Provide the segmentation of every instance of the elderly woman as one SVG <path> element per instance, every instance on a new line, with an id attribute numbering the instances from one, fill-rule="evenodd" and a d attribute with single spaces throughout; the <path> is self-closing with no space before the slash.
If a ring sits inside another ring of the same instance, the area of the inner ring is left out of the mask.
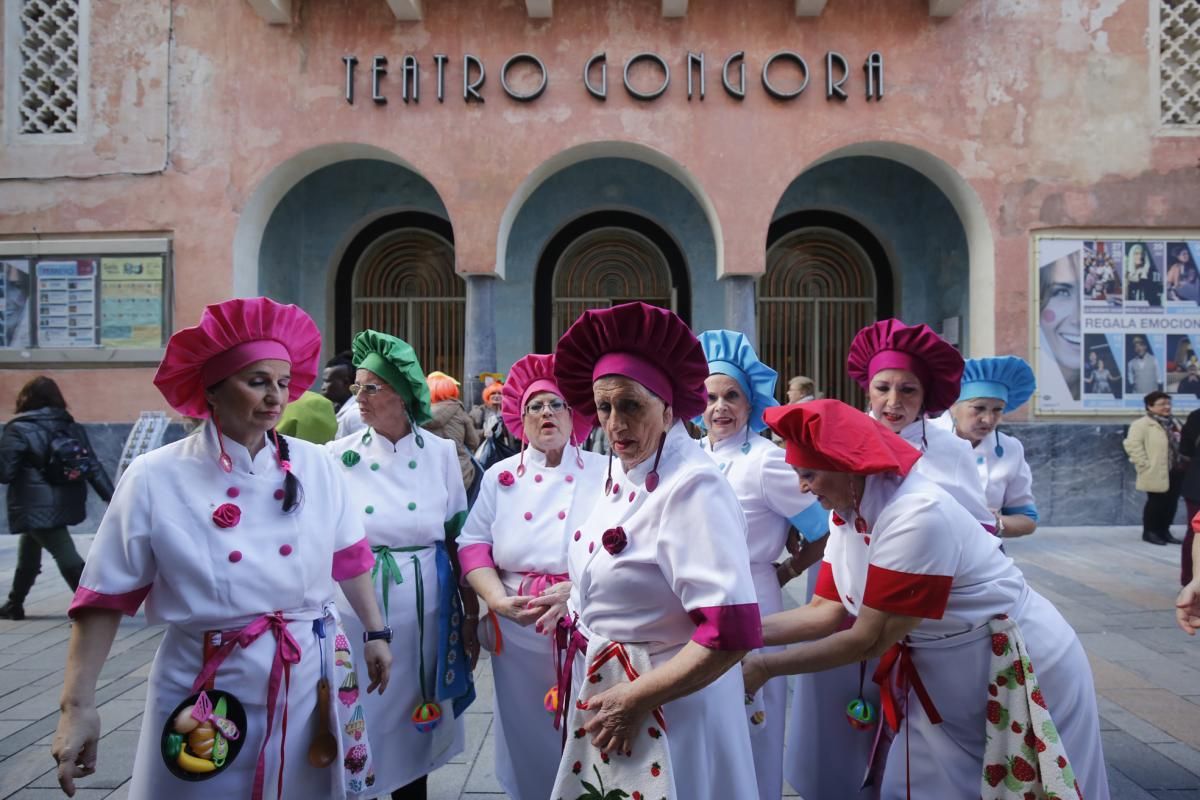
<path id="1" fill-rule="evenodd" d="M 968 360 L 965 364 L 959 397 L 949 415 L 957 435 L 971 444 L 984 490 L 987 504 L 995 519 L 995 532 L 1002 537 L 1018 537 L 1033 533 L 1037 526 L 1038 516 L 1032 489 L 1032 475 L 1020 440 L 997 430 L 1003 415 L 1017 409 L 1031 397 L 1036 385 L 1033 370 L 1025 360 L 1012 356 Z"/>
<path id="2" fill-rule="evenodd" d="M 553 377 L 553 355 L 528 355 L 515 364 L 503 389 L 503 423 L 522 444 L 522 452 L 497 463 L 484 476 L 481 491 L 459 539 L 460 562 L 467 581 L 486 602 L 490 612 L 481 624 L 481 640 L 490 643 L 494 681 L 495 775 L 509 796 L 518 800 L 543 800 L 550 798 L 562 745 L 552 714 L 556 710 L 557 682 L 553 633 L 557 620 L 528 605 L 530 600 L 567 579 L 567 538 L 588 516 L 603 490 L 605 458 L 578 448 L 591 428 L 591 419 L 568 408 Z"/>
<path id="3" fill-rule="evenodd" d="M 831 514 L 832 525 L 815 599 L 808 606 L 764 619 L 764 637 L 768 644 L 812 642 L 780 652 L 750 656 L 744 671 L 748 692 L 770 677 L 827 669 L 883 656 L 873 678 L 882 685 L 882 717 L 896 737 L 882 766 L 881 790 L 883 798 L 926 797 L 1058 796 L 1105 800 L 1108 790 L 1091 669 L 1074 631 L 1051 604 L 1031 588 L 995 537 L 981 536 L 973 518 L 951 496 L 913 467 L 922 457 L 886 427 L 835 400 L 768 410 L 767 422 L 787 440 L 787 461 L 797 469 L 800 491 L 812 493 Z M 862 776 L 867 763 L 849 766 Z M 851 614 L 852 626 L 838 630 Z"/>
<path id="4" fill-rule="evenodd" d="M 352 341 L 357 382 L 352 386 L 367 431 L 332 442 L 328 447 L 347 480 L 351 505 L 375 555 L 371 578 L 377 581 L 377 596 L 383 608 L 398 682 L 384 703 L 366 698 L 366 726 L 378 749 L 386 741 L 389 757 L 377 760 L 375 779 L 368 796 L 391 794 L 393 800 L 425 798 L 427 775 L 464 749 L 462 713 L 475 696 L 463 640 L 468 640 L 472 662 L 479 651 L 473 637 L 479 609 L 474 594 L 466 589 L 460 602 L 455 539 L 466 517 L 466 500 L 453 443 L 424 432 L 420 426 L 430 418 L 429 394 L 423 373 L 413 348 L 396 337 L 366 329 Z M 365 626 L 353 613 L 347 613 L 346 625 L 354 641 Z M 451 701 L 445 709 L 439 701 Z"/>
<path id="5" fill-rule="evenodd" d="M 927 415 L 945 412 L 958 396 L 964 361 L 956 349 L 925 325 L 910 326 L 891 318 L 859 330 L 851 346 L 847 364 L 849 374 L 868 394 L 869 414 L 924 454 L 915 468 L 957 499 L 987 531 L 994 531 L 996 523 L 986 504 L 976 465 L 969 445 L 945 427 L 927 423 Z M 802 796 L 852 798 L 860 795 L 862 773 L 849 769 L 828 769 L 830 763 L 858 763 L 865 758 L 873 743 L 869 732 L 846 723 L 844 710 L 847 700 L 860 695 L 872 703 L 878 700 L 875 688 L 861 678 L 876 666 L 871 661 L 859 666 L 801 676 L 796 682 L 792 710 L 795 735 L 789 738 L 785 762 L 788 781 Z M 874 796 L 874 789 L 860 796 Z"/>
<path id="6" fill-rule="evenodd" d="M 145 600 L 147 622 L 167 625 L 152 666 L 129 797 L 141 800 L 231 797 L 341 798 L 367 762 L 366 746 L 343 734 L 346 717 L 316 703 L 326 675 L 336 674 L 333 649 L 335 580 L 369 632 L 385 628 L 370 585 L 370 550 L 335 467 L 317 446 L 278 435 L 273 429 L 287 403 L 300 395 L 315 379 L 321 340 L 314 322 L 298 308 L 255 297 L 208 306 L 198 326 L 173 334 L 154 381 L 170 405 L 183 415 L 207 419 L 194 435 L 137 458 L 125 472 L 97 534 L 69 612 L 75 621 L 68 653 L 60 719 L 53 749 L 63 790 L 73 795 L 75 779 L 94 772 L 100 728 L 94 688 L 123 613 L 132 615 Z M 362 650 L 371 691 L 386 686 L 391 656 L 384 642 L 373 639 Z"/>
<path id="7" fill-rule="evenodd" d="M 613 446 L 602 499 L 568 540 L 568 568 L 577 623 L 573 644 L 587 643 L 580 669 L 586 675 L 577 697 L 568 694 L 570 730 L 552 797 L 578 797 L 593 785 L 603 794 L 620 790 L 631 796 L 707 799 L 742 797 L 756 783 L 737 662 L 749 650 L 761 645 L 759 615 L 749 563 L 745 520 L 733 490 L 714 463 L 688 437 L 683 421 L 703 412 L 708 365 L 696 337 L 674 313 L 638 302 L 584 313 L 560 339 L 554 373 L 567 403 L 584 414 L 596 413 Z"/>
<path id="8" fill-rule="evenodd" d="M 828 513 L 810 496 L 795 492 L 795 472 L 785 463 L 783 450 L 759 434 L 766 428 L 762 411 L 778 405 L 774 397 L 777 373 L 759 360 L 750 343 L 741 333 L 724 330 L 705 331 L 699 337 L 711 373 L 705 382 L 708 402 L 702 417 L 695 421 L 707 431 L 700 443 L 732 485 L 746 518 L 752 574 L 761 614 L 773 614 L 783 609 L 782 586 L 821 558 L 828 529 Z M 750 719 L 759 797 L 763 800 L 781 797 L 787 682 L 778 678 L 765 685 L 761 706 L 751 706 Z M 784 550 L 792 526 L 804 537 L 805 545 L 777 567 L 774 562 Z"/>
<path id="9" fill-rule="evenodd" d="M 1170 396 L 1160 391 L 1151 391 L 1143 397 L 1145 414 L 1130 425 L 1123 446 L 1136 471 L 1136 490 L 1146 492 L 1146 500 L 1143 512 L 1143 540 L 1154 545 L 1179 544 L 1183 541 L 1171 534 L 1170 527 L 1177 512 L 1179 497 L 1184 474 L 1181 446 L 1182 427 L 1172 414 L 1172 402 Z"/>

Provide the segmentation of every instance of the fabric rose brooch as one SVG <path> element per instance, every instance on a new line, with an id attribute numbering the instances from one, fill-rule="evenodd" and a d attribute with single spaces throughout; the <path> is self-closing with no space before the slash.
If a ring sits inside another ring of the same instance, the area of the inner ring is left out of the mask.
<path id="1" fill-rule="evenodd" d="M 601 541 L 602 545 L 610 554 L 615 556 L 624 550 L 628 542 L 627 536 L 623 528 L 618 526 L 607 530 L 603 533 Z"/>
<path id="2" fill-rule="evenodd" d="M 241 510 L 237 505 L 230 503 L 224 503 L 215 509 L 212 515 L 213 522 L 220 528 L 230 528 L 239 524 L 241 516 Z"/>
<path id="3" fill-rule="evenodd" d="M 510 471 L 504 470 L 498 476 L 498 480 L 501 486 L 508 487 L 512 486 L 516 480 L 514 476 Z"/>

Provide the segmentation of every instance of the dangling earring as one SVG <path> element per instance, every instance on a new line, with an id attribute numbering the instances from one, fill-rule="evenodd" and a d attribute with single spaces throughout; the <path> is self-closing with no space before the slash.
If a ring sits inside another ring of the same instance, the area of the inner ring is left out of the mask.
<path id="1" fill-rule="evenodd" d="M 517 477 L 523 477 L 526 471 L 523 461 L 525 451 L 527 443 L 526 440 L 522 440 L 520 454 L 519 463 L 516 471 Z"/>
<path id="2" fill-rule="evenodd" d="M 849 484 L 855 515 L 855 520 L 854 525 L 856 532 L 865 535 L 867 534 L 867 524 L 861 515 L 860 502 L 854 487 L 854 475 L 849 475 Z"/>
<path id="3" fill-rule="evenodd" d="M 572 430 L 570 441 L 572 446 L 575 450 L 575 462 L 578 468 L 583 469 L 585 468 L 585 464 L 581 454 L 581 450 L 574 431 Z"/>
<path id="4" fill-rule="evenodd" d="M 740 449 L 743 454 L 748 454 L 751 448 L 750 441 L 750 426 L 751 425 L 747 424 L 746 429 L 746 433 L 745 440 L 743 444 Z"/>
<path id="5" fill-rule="evenodd" d="M 224 449 L 223 442 L 223 437 L 217 415 L 214 409 L 212 413 L 212 417 L 217 434 L 219 450 L 220 450 L 219 465 L 225 473 L 231 473 L 233 468 L 233 463 L 231 458 Z"/>
<path id="6" fill-rule="evenodd" d="M 613 458 L 613 454 L 611 448 L 611 442 L 610 445 L 610 449 L 608 455 L 607 476 L 605 484 L 605 494 L 607 497 L 610 493 L 612 488 L 613 482 L 611 471 Z"/>
<path id="7" fill-rule="evenodd" d="M 1004 450 L 1000 443 L 999 434 L 998 428 L 994 430 L 996 443 L 994 450 L 997 457 L 1003 457 L 1004 453 Z"/>
<path id="8" fill-rule="evenodd" d="M 665 432 L 660 435 L 660 442 L 657 449 L 654 463 L 650 472 L 648 473 L 645 484 L 647 492 L 654 492 L 659 484 L 659 476 L 657 471 L 663 451 L 667 435 Z"/>
<path id="9" fill-rule="evenodd" d="M 410 410 L 406 405 L 405 410 L 411 428 L 414 434 L 414 440 L 418 448 L 424 448 L 424 441 L 420 431 L 414 420 Z"/>
<path id="10" fill-rule="evenodd" d="M 926 452 L 928 445 L 926 434 L 926 422 L 924 410 L 920 411 L 922 427 L 921 439 L 922 443 L 922 452 Z"/>

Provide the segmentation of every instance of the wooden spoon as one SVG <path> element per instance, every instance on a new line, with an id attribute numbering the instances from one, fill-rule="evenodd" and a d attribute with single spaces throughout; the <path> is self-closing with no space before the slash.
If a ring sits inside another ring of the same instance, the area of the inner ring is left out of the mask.
<path id="1" fill-rule="evenodd" d="M 311 743 L 307 755 L 308 762 L 315 768 L 326 768 L 335 762 L 338 757 L 338 741 L 329 728 L 332 717 L 332 702 L 330 686 L 327 679 L 322 676 L 317 683 L 318 705 L 318 730 Z"/>

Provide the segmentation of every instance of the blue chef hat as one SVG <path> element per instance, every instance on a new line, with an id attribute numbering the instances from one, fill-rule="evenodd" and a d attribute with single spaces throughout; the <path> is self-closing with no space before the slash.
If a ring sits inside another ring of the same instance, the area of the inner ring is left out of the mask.
<path id="1" fill-rule="evenodd" d="M 997 357 L 967 360 L 962 377 L 959 401 L 977 398 L 997 398 L 1005 403 L 1004 413 L 1009 413 L 1027 402 L 1035 390 L 1036 383 L 1033 370 L 1025 360 L 1014 356 Z"/>
<path id="2" fill-rule="evenodd" d="M 779 405 L 774 395 L 778 376 L 777 372 L 761 362 L 750 343 L 742 333 L 728 330 L 710 330 L 702 333 L 698 336 L 708 362 L 710 374 L 724 374 L 736 380 L 751 403 L 749 426 L 755 433 L 763 431 L 767 426 L 763 419 L 763 413 L 766 408 Z M 697 424 L 702 424 L 702 417 L 692 420 Z"/>

